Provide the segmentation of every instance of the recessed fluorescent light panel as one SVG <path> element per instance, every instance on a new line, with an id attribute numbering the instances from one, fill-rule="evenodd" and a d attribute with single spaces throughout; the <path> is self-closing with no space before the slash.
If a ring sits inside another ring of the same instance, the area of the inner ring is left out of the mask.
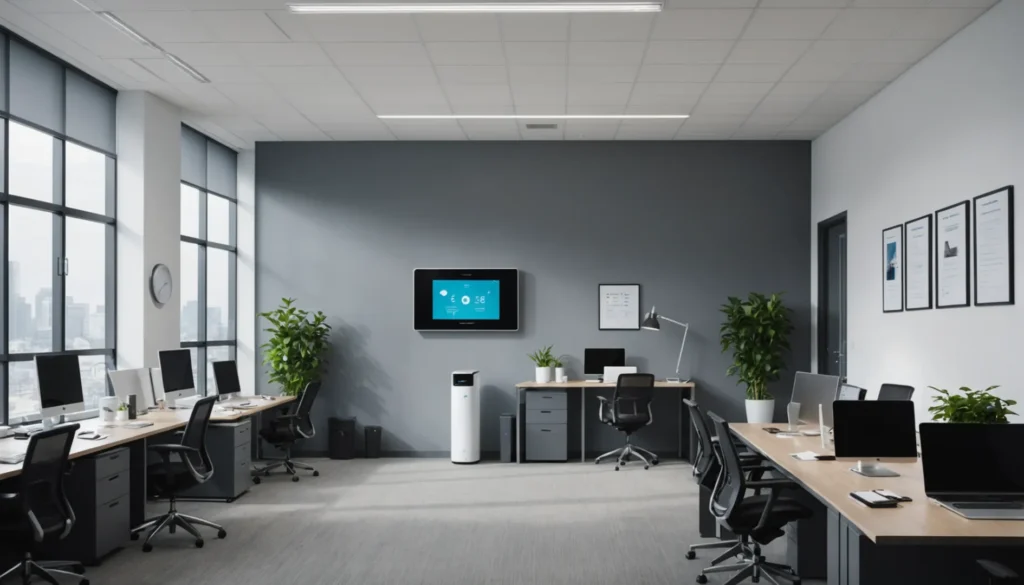
<path id="1" fill-rule="evenodd" d="M 179 68 L 184 71 L 200 83 L 208 83 L 211 81 L 187 63 L 171 53 L 164 52 L 164 56 Z"/>
<path id="2" fill-rule="evenodd" d="M 178 57 L 168 52 L 152 41 L 131 27 L 111 12 L 103 11 L 99 11 L 95 13 L 123 33 L 141 44 L 159 52 L 176 66 L 201 83 L 208 83 L 211 81 L 190 65 Z"/>
<path id="3" fill-rule="evenodd" d="M 465 115 L 401 115 L 383 114 L 376 117 L 383 120 L 516 120 L 520 119 L 533 120 L 657 120 L 686 119 L 691 117 L 687 114 L 633 114 L 611 115 L 567 114 L 549 114 L 545 115 L 525 114 Z"/>
<path id="4" fill-rule="evenodd" d="M 288 4 L 290 12 L 301 14 L 374 14 L 397 13 L 405 14 L 428 13 L 618 13 L 661 12 L 662 6 L 661 2 L 490 2 L 486 3 L 318 3 Z"/>

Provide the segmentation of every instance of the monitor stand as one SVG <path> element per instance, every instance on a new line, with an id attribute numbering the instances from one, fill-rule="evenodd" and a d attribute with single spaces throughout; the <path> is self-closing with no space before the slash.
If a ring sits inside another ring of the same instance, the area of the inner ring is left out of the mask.
<path id="1" fill-rule="evenodd" d="M 874 463 L 862 461 L 858 461 L 856 465 L 850 469 L 851 471 L 867 477 L 899 477 L 899 474 L 880 465 Z"/>

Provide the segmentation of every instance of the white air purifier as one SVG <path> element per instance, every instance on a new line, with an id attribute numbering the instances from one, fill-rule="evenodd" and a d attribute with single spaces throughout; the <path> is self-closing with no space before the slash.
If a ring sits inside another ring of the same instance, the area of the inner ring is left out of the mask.
<path id="1" fill-rule="evenodd" d="M 478 463 L 480 459 L 480 389 L 478 371 L 454 371 L 451 376 L 451 458 L 453 463 L 462 464 Z"/>

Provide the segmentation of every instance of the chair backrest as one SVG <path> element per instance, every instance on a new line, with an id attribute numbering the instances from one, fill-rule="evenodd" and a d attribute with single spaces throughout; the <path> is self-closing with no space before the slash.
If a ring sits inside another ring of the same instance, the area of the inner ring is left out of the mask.
<path id="1" fill-rule="evenodd" d="M 655 378 L 653 374 L 645 373 L 619 374 L 613 396 L 614 410 L 616 414 L 643 414 L 648 411 L 650 403 L 653 397 Z"/>
<path id="2" fill-rule="evenodd" d="M 842 384 L 837 396 L 837 400 L 848 400 L 861 401 L 865 399 L 867 391 L 867 389 L 847 384 Z"/>
<path id="3" fill-rule="evenodd" d="M 63 424 L 31 435 L 19 480 L 21 497 L 25 513 L 33 530 L 33 538 L 40 543 L 48 535 L 59 534 L 62 539 L 71 529 L 75 521 L 74 513 L 64 493 L 63 479 L 67 469 L 70 450 L 76 433 L 81 426 L 77 424 Z"/>
<path id="4" fill-rule="evenodd" d="M 878 400 L 894 401 L 905 400 L 911 400 L 915 389 L 912 386 L 896 384 L 882 384 L 878 396 Z"/>
<path id="5" fill-rule="evenodd" d="M 304 389 L 295 412 L 298 419 L 299 430 L 305 438 L 310 438 L 315 435 L 315 431 L 310 414 L 314 402 L 321 387 L 321 381 L 317 380 L 308 383 Z"/>
<path id="6" fill-rule="evenodd" d="M 732 439 L 728 423 L 716 414 L 708 411 L 708 416 L 714 426 L 718 439 L 716 452 L 719 456 L 723 471 L 720 477 L 716 492 L 712 494 L 711 511 L 717 518 L 727 518 L 745 493 L 745 480 L 738 452 Z"/>
<path id="7" fill-rule="evenodd" d="M 693 465 L 697 476 L 702 478 L 711 466 L 715 456 L 713 451 L 711 430 L 706 419 L 695 401 L 688 399 L 682 400 L 689 410 L 691 422 L 695 430 L 698 440 L 697 459 Z"/>
<path id="8" fill-rule="evenodd" d="M 199 450 L 201 461 L 196 461 L 190 458 L 193 468 L 202 465 L 204 473 L 211 473 L 213 469 L 212 461 L 206 447 L 206 437 L 212 412 L 218 399 L 217 395 L 213 395 L 198 400 L 192 409 L 190 417 L 182 436 L 181 445 Z"/>

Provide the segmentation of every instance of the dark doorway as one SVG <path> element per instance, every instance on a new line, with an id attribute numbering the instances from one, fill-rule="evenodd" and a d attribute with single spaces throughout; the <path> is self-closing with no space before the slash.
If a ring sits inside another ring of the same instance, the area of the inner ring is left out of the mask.
<path id="1" fill-rule="evenodd" d="M 848 356 L 847 345 L 847 232 L 846 211 L 818 224 L 818 373 L 840 376 L 841 380 L 846 380 Z"/>

